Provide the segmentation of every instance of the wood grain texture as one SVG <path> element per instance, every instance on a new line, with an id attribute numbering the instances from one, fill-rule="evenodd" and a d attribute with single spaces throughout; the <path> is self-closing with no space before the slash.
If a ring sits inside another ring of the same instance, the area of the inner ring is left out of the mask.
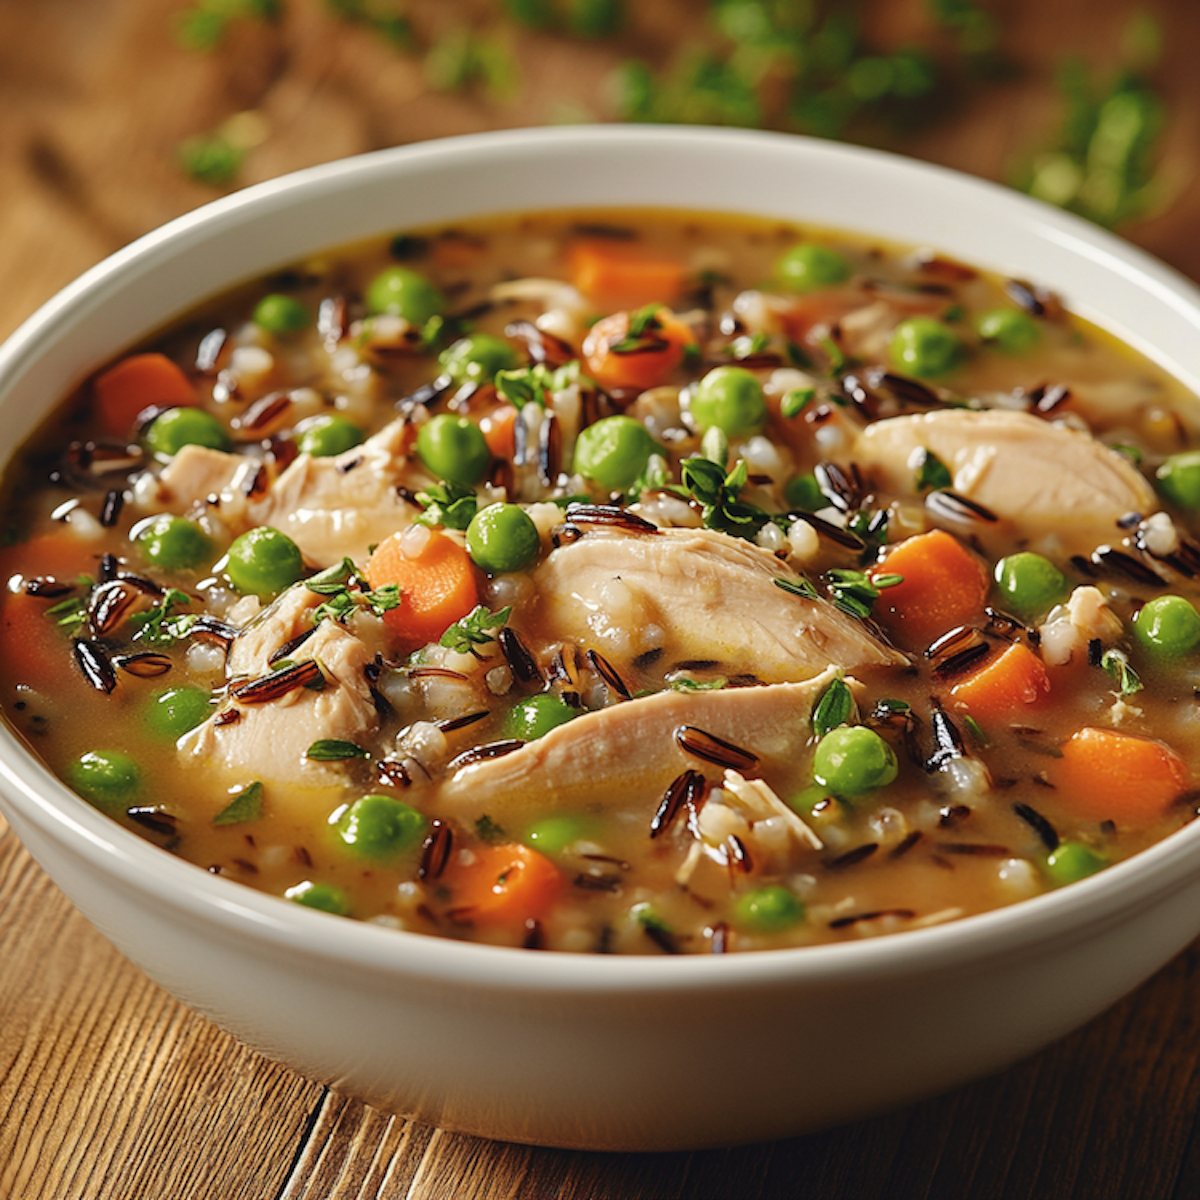
<path id="1" fill-rule="evenodd" d="M 0 822 L 0 1200 L 448 1200 L 651 1200 L 800 1197 L 859 1200 L 970 1196 L 974 1200 L 1183 1200 L 1200 1194 L 1200 948 L 1193 947 L 1112 1011 L 1045 1052 L 991 1079 L 850 1127 L 763 1146 L 667 1156 L 582 1154 L 499 1144 L 439 1131 L 371 1110 L 251 1053 L 148 982 L 84 922 Z M 416 59 L 396 56 L 364 30 L 335 26 L 320 0 L 292 0 L 278 28 L 242 27 L 216 56 L 181 51 L 170 30 L 186 0 L 0 0 L 0 337 L 82 270 L 124 243 L 219 194 L 182 177 L 172 158 L 179 140 L 252 108 L 270 135 L 247 158 L 244 182 L 377 147 L 485 128 L 545 123 L 574 103 L 604 116 L 606 71 L 622 55 L 666 56 L 700 8 L 683 0 L 641 0 L 632 31 L 613 48 L 531 36 L 520 48 L 526 74 L 523 90 L 498 107 L 479 94 L 443 95 L 431 90 Z M 969 108 L 905 148 L 923 157 L 995 179 L 1014 152 L 1033 147 L 1054 119 L 1051 67 L 1067 48 L 1112 65 L 1130 0 L 992 0 L 1027 75 L 974 97 Z M 1128 231 L 1135 241 L 1200 280 L 1200 76 L 1192 63 L 1200 38 L 1200 4 L 1161 2 L 1157 11 L 1170 23 L 1160 83 L 1173 108 L 1166 165 L 1175 197 L 1168 210 Z M 410 0 L 413 22 L 424 39 L 466 20 L 486 29 L 496 8 L 489 0 Z M 900 39 L 922 18 L 916 0 L 874 0 L 871 18 Z M 714 1071 L 737 1069 L 736 1026 L 711 1048 Z"/>

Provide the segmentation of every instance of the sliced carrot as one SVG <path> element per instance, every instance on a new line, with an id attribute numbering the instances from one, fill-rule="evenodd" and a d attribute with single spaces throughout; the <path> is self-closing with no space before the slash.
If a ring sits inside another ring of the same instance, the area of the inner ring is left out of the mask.
<path id="1" fill-rule="evenodd" d="M 1061 758 L 1051 760 L 1047 774 L 1061 806 L 1076 817 L 1095 821 L 1112 820 L 1127 827 L 1152 824 L 1189 785 L 1189 772 L 1183 760 L 1171 747 L 1160 741 L 1103 728 L 1083 727 L 1061 745 Z"/>
<path id="2" fill-rule="evenodd" d="M 27 594 L 24 583 L 32 578 L 47 578 L 71 585 L 82 575 L 95 572 L 99 552 L 93 544 L 81 539 L 68 527 L 5 549 L 0 555 L 0 652 L 6 676 L 14 682 L 43 686 L 50 680 L 66 680 L 75 675 L 68 636 L 48 612 L 57 599 Z"/>
<path id="3" fill-rule="evenodd" d="M 515 422 L 519 411 L 513 405 L 505 404 L 495 409 L 480 420 L 479 428 L 483 433 L 489 449 L 494 457 L 507 461 L 511 460 L 515 452 Z"/>
<path id="4" fill-rule="evenodd" d="M 605 388 L 642 390 L 663 383 L 682 362 L 689 347 L 696 344 L 692 329 L 665 308 L 659 308 L 645 331 L 635 337 L 630 337 L 631 313 L 624 311 L 614 313 L 600 320 L 593 326 L 583 344 L 584 365 L 589 375 Z"/>
<path id="5" fill-rule="evenodd" d="M 884 559 L 869 572 L 872 576 L 894 574 L 904 577 L 902 582 L 886 588 L 875 605 L 874 614 L 907 648 L 923 648 L 943 633 L 981 614 L 989 586 L 988 574 L 982 561 L 950 534 L 941 530 L 933 530 L 907 539 L 888 551 Z"/>
<path id="6" fill-rule="evenodd" d="M 197 398 L 194 386 L 179 366 L 161 353 L 143 353 L 127 357 L 97 376 L 93 382 L 93 395 L 97 413 L 106 431 L 119 437 L 129 434 L 139 413 L 151 406 L 173 407 L 195 405 Z"/>
<path id="7" fill-rule="evenodd" d="M 469 863 L 456 858 L 447 868 L 440 881 L 450 892 L 450 913 L 455 920 L 478 925 L 518 925 L 543 915 L 560 892 L 564 882 L 561 872 L 546 856 L 519 843 L 476 847 Z"/>
<path id="8" fill-rule="evenodd" d="M 396 583 L 402 590 L 400 606 L 385 613 L 384 619 L 396 635 L 403 650 L 409 652 L 438 639 L 448 627 L 472 611 L 480 600 L 480 576 L 465 548 L 452 538 L 436 530 L 414 526 L 390 536 L 375 549 L 366 566 L 367 577 L 373 589 Z"/>
<path id="9" fill-rule="evenodd" d="M 675 299 L 683 289 L 686 274 L 685 267 L 677 260 L 657 255 L 638 244 L 615 240 L 587 239 L 574 244 L 569 255 L 573 285 L 590 300 L 603 310 L 635 308 L 657 301 L 667 303 Z"/>
<path id="10" fill-rule="evenodd" d="M 950 695 L 955 706 L 965 710 L 978 722 L 999 721 L 1032 708 L 1049 695 L 1051 686 L 1047 669 L 1039 656 L 1023 643 L 1017 642 L 1008 646 L 1002 653 L 986 662 L 982 667 L 951 688 Z"/>

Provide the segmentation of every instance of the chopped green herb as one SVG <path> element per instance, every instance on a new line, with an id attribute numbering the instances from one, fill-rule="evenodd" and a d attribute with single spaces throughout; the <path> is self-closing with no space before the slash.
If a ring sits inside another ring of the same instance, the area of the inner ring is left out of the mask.
<path id="1" fill-rule="evenodd" d="M 174 609 L 192 604 L 192 598 L 176 588 L 169 588 L 159 603 L 148 611 L 132 615 L 129 622 L 137 628 L 133 640 L 156 646 L 171 645 L 185 638 L 198 618 L 190 614 L 174 615 Z"/>
<path id="2" fill-rule="evenodd" d="M 351 741 L 339 739 L 322 739 L 313 743 L 306 752 L 306 758 L 316 761 L 337 761 L 370 758 L 370 753 L 364 748 Z"/>
<path id="3" fill-rule="evenodd" d="M 213 824 L 219 826 L 239 824 L 255 821 L 261 817 L 264 787 L 261 782 L 255 781 L 236 794 L 231 800 L 213 819 Z"/>
<path id="4" fill-rule="evenodd" d="M 808 599 L 820 599 L 819 593 L 813 584 L 806 578 L 802 576 L 796 580 L 792 580 L 776 577 L 773 581 L 776 586 L 789 593 Z"/>
<path id="5" fill-rule="evenodd" d="M 740 501 L 738 496 L 748 480 L 748 465 L 741 459 L 728 474 L 721 467 L 705 458 L 686 459 L 680 468 L 684 494 L 692 497 L 702 505 L 702 518 L 706 527 L 750 540 L 770 519 L 769 514 L 756 506 Z"/>
<path id="6" fill-rule="evenodd" d="M 968 714 L 963 713 L 960 718 L 975 742 L 978 746 L 985 747 L 990 744 L 990 740 L 984 731 L 975 719 Z"/>
<path id="7" fill-rule="evenodd" d="M 494 381 L 498 396 L 520 410 L 527 403 L 535 403 L 544 408 L 547 404 L 548 397 L 575 384 L 587 387 L 594 386 L 591 380 L 583 374 L 578 360 L 573 360 L 557 368 L 551 368 L 543 363 L 535 363 L 530 366 L 497 371 Z"/>
<path id="8" fill-rule="evenodd" d="M 860 571 L 842 568 L 832 568 L 825 574 L 835 606 L 850 615 L 863 619 L 870 617 L 874 602 L 885 588 L 903 582 L 903 576 L 890 574 L 871 577 Z"/>
<path id="9" fill-rule="evenodd" d="M 811 719 L 811 725 L 814 733 L 819 737 L 824 737 L 830 730 L 850 722 L 856 711 L 856 706 L 853 696 L 840 673 L 824 691 L 814 707 Z"/>
<path id="10" fill-rule="evenodd" d="M 442 635 L 438 644 L 459 653 L 470 653 L 478 656 L 476 647 L 495 641 L 495 635 L 492 631 L 497 631 L 505 625 L 512 611 L 511 606 L 507 606 L 497 612 L 491 612 L 485 607 L 479 604 L 469 614 L 452 625 Z"/>
<path id="11" fill-rule="evenodd" d="M 497 844 L 505 842 L 508 836 L 502 827 L 493 821 L 488 815 L 484 814 L 476 821 L 474 829 L 476 837 L 482 842 L 490 844 Z"/>
<path id="12" fill-rule="evenodd" d="M 782 398 L 780 408 L 781 414 L 786 418 L 792 418 L 798 415 L 815 398 L 816 392 L 812 387 L 791 389 Z"/>
<path id="13" fill-rule="evenodd" d="M 758 331 L 753 334 L 735 338 L 729 347 L 729 354 L 733 359 L 738 360 L 752 357 L 765 352 L 770 346 L 770 335 L 762 331 Z"/>
<path id="14" fill-rule="evenodd" d="M 85 597 L 69 597 L 51 606 L 45 610 L 45 615 L 54 619 L 56 624 L 65 628 L 75 628 L 82 625 L 87 620 L 88 612 L 88 606 Z"/>
<path id="15" fill-rule="evenodd" d="M 826 354 L 829 360 L 829 369 L 831 374 L 836 375 L 844 371 L 851 361 L 832 336 L 826 334 L 817 341 Z"/>
<path id="16" fill-rule="evenodd" d="M 700 681 L 685 676 L 681 676 L 669 681 L 668 685 L 671 690 L 685 692 L 716 690 L 720 690 L 728 685 L 728 679 L 723 676 L 717 676 L 710 680 Z"/>
<path id="17" fill-rule="evenodd" d="M 432 526 L 440 525 L 447 529 L 466 530 L 477 510 L 478 501 L 473 488 L 451 481 L 441 481 L 416 494 L 416 498 L 426 511 L 415 519 L 416 523 Z"/>
<path id="18" fill-rule="evenodd" d="M 1144 685 L 1130 663 L 1127 655 L 1119 649 L 1113 648 L 1104 652 L 1100 660 L 1100 665 L 1112 679 L 1116 687 L 1118 695 L 1123 697 L 1134 694 L 1142 689 Z"/>
<path id="19" fill-rule="evenodd" d="M 916 472 L 916 486 L 919 491 L 927 489 L 938 490 L 952 487 L 953 480 L 950 470 L 938 456 L 926 447 L 919 447 L 910 461 Z"/>

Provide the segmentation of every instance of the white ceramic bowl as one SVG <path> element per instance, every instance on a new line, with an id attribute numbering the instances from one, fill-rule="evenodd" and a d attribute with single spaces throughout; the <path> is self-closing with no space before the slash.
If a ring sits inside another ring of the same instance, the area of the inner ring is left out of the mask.
<path id="1" fill-rule="evenodd" d="M 1145 853 L 1059 892 L 942 927 L 857 943 L 723 957 L 621 958 L 538 953 L 451 942 L 354 923 L 261 894 L 168 856 L 75 798 L 5 729 L 0 729 L 0 807 L 33 855 L 97 928 L 164 987 L 262 1053 L 389 1110 L 489 1137 L 581 1148 L 674 1149 L 775 1138 L 857 1118 L 997 1070 L 1078 1026 L 1134 987 L 1200 933 L 1200 822 Z M 236 194 L 178 220 L 105 261 L 45 306 L 0 349 L 0 420 L 10 452 L 69 388 L 98 364 L 215 292 L 328 247 L 415 226 L 534 207 L 642 205 L 773 215 L 915 243 L 1060 289 L 1078 312 L 1124 338 L 1200 391 L 1200 292 L 1160 264 L 1091 226 L 989 184 L 889 156 L 786 136 L 704 130 L 606 127 L 505 133 L 423 144 L 317 168 Z"/>

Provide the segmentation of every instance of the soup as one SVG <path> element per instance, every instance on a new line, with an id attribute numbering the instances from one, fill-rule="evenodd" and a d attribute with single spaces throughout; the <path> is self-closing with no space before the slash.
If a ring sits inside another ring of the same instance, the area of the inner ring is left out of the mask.
<path id="1" fill-rule="evenodd" d="M 1000 279 L 940 256 L 774 223 L 674 212 L 551 213 L 420 231 L 300 263 L 217 301 L 91 377 L 26 448 L 7 480 L 1 676 L 7 717 L 55 772 L 112 818 L 204 869 L 328 912 L 430 934 L 560 951 L 664 954 L 743 951 L 907 931 L 1004 905 L 1083 878 L 1166 836 L 1195 816 L 1197 592 L 1200 467 L 1195 400 L 1154 366 L 1077 319 L 1035 282 Z"/>

